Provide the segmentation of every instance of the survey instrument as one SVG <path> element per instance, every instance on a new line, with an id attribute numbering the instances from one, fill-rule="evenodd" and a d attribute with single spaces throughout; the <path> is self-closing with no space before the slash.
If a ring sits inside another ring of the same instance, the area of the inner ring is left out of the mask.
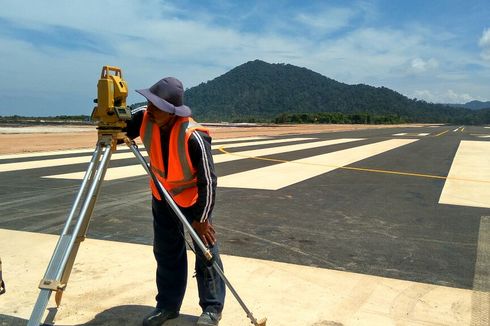
<path id="1" fill-rule="evenodd" d="M 126 104 L 128 89 L 120 68 L 111 66 L 104 66 L 97 84 L 97 99 L 93 100 L 97 104 L 93 110 L 91 120 L 97 123 L 98 138 L 96 146 L 80 187 L 45 273 L 39 285 L 40 292 L 28 322 L 28 326 L 39 326 L 46 310 L 51 294 L 55 291 L 55 301 L 57 308 L 60 305 L 63 293 L 66 289 L 76 256 L 81 243 L 85 239 L 90 221 L 112 153 L 116 150 L 118 144 L 125 143 L 130 149 L 157 186 L 161 195 L 167 201 L 186 230 L 209 262 L 223 280 L 238 301 L 252 323 L 256 326 L 265 326 L 266 320 L 257 321 L 225 276 L 218 264 L 214 261 L 210 250 L 206 247 L 170 195 L 158 180 L 151 169 L 149 164 L 139 151 L 134 141 L 127 137 L 124 130 L 127 125 L 127 121 L 131 119 L 131 113 Z M 46 325 L 52 323 L 57 309 L 51 309 L 45 321 Z"/>

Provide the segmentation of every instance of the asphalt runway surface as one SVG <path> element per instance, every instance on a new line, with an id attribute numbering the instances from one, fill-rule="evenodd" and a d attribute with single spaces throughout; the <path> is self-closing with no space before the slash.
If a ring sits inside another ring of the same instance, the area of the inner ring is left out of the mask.
<path id="1" fill-rule="evenodd" d="M 219 239 L 222 253 L 387 277 L 467 289 L 472 288 L 480 270 L 488 270 L 488 266 L 477 266 L 479 242 L 488 237 L 490 209 L 490 179 L 488 175 L 488 152 L 484 152 L 490 143 L 490 128 L 459 126 L 429 126 L 419 128 L 392 128 L 330 133 L 293 135 L 245 140 L 220 140 L 213 151 L 218 177 L 218 194 L 213 216 Z M 81 179 L 59 176 L 86 170 L 92 149 L 79 153 L 51 153 L 44 155 L 0 156 L 0 228 L 5 229 L 53 234 L 60 234 L 81 183 Z M 115 176 L 104 181 L 87 233 L 89 238 L 144 244 L 152 244 L 151 200 L 147 176 L 141 173 L 131 176 Z M 464 194 L 470 197 L 464 204 L 452 202 L 459 194 L 444 194 L 449 181 L 478 184 L 478 194 L 473 194 L 472 185 Z M 139 164 L 126 147 L 120 147 L 111 160 L 108 175 L 111 169 Z M 475 164 L 472 178 L 451 177 L 455 162 L 461 165 L 466 159 Z M 124 153 L 126 158 L 115 159 L 115 155 Z M 472 195 L 479 196 L 471 205 Z M 486 237 L 482 238 L 482 227 Z"/>

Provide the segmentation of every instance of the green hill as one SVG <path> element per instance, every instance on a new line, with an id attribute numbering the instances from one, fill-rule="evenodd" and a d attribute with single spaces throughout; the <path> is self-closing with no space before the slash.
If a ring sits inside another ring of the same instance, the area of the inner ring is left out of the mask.
<path id="1" fill-rule="evenodd" d="M 243 64 L 212 80 L 185 91 L 185 103 L 192 108 L 194 116 L 201 121 L 265 121 L 288 122 L 325 122 L 340 123 L 344 122 L 365 123 L 430 122 L 476 124 L 490 122 L 488 113 L 427 102 L 409 98 L 385 87 L 374 87 L 362 84 L 350 85 L 338 82 L 308 69 L 286 64 L 271 64 L 258 60 Z"/>

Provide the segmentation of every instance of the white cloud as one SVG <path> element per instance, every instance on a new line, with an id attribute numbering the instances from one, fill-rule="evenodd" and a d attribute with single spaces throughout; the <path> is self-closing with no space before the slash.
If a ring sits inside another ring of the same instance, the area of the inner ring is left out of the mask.
<path id="1" fill-rule="evenodd" d="M 431 91 L 427 90 L 416 90 L 411 97 L 427 101 L 428 102 L 436 102 L 435 99 L 436 97 Z"/>
<path id="2" fill-rule="evenodd" d="M 481 55 L 484 60 L 490 60 L 490 28 L 484 30 L 481 37 L 479 41 L 479 45 L 482 49 Z"/>
<path id="3" fill-rule="evenodd" d="M 484 30 L 481 37 L 479 41 L 479 45 L 482 47 L 486 47 L 490 46 L 490 28 L 485 30 Z"/>
<path id="4" fill-rule="evenodd" d="M 294 17 L 294 21 L 302 24 L 310 28 L 314 31 L 319 34 L 327 34 L 336 31 L 349 25 L 350 21 L 355 17 L 356 13 L 355 9 L 347 8 L 331 8 L 333 9 L 322 10 L 324 11 L 313 13 L 299 13 Z"/>
<path id="5" fill-rule="evenodd" d="M 476 98 L 466 93 L 458 93 L 451 89 L 440 92 L 437 91 L 435 92 L 428 90 L 418 90 L 414 92 L 413 97 L 424 100 L 428 102 L 437 103 L 447 103 L 464 104 Z"/>
<path id="6" fill-rule="evenodd" d="M 306 55 L 301 63 L 329 77 L 348 83 L 361 83 L 372 84 L 374 80 L 385 80 L 394 76 L 398 78 L 408 74 L 406 64 L 415 56 L 423 51 L 423 39 L 416 35 L 412 35 L 402 30 L 371 28 L 359 28 L 347 34 L 342 38 L 327 40 L 321 43 L 314 42 L 308 44 Z"/>
<path id="7" fill-rule="evenodd" d="M 433 58 L 427 59 L 429 60 L 424 60 L 418 57 L 411 60 L 410 65 L 408 70 L 409 72 L 418 73 L 424 73 L 430 70 L 432 70 L 438 67 L 438 65 L 439 65 L 437 60 Z"/>
<path id="8" fill-rule="evenodd" d="M 473 99 L 473 97 L 466 93 L 457 93 L 454 91 L 450 89 L 446 92 L 445 97 L 446 95 L 447 103 L 465 103 Z"/>

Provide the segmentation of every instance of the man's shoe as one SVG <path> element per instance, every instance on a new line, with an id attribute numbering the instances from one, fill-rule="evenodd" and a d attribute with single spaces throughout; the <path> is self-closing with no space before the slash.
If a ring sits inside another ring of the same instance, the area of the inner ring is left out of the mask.
<path id="1" fill-rule="evenodd" d="M 199 318 L 197 322 L 197 326 L 218 326 L 221 319 L 221 313 L 209 312 L 203 312 Z"/>
<path id="2" fill-rule="evenodd" d="M 143 326 L 160 326 L 162 325 L 168 320 L 176 318 L 179 316 L 179 312 L 166 310 L 160 308 L 156 308 L 148 315 L 144 318 L 143 322 Z"/>

